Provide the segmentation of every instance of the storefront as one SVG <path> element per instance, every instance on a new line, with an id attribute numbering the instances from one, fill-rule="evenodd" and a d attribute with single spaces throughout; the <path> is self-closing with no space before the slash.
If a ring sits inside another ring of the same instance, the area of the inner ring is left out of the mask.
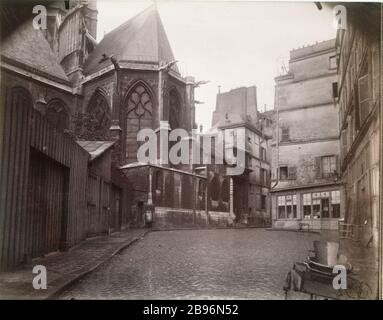
<path id="1" fill-rule="evenodd" d="M 273 225 L 276 228 L 297 229 L 301 228 L 303 224 L 311 229 L 338 229 L 338 222 L 341 217 L 340 198 L 340 191 L 339 186 L 333 186 L 327 189 L 323 188 L 308 188 L 273 192 L 272 197 Z"/>

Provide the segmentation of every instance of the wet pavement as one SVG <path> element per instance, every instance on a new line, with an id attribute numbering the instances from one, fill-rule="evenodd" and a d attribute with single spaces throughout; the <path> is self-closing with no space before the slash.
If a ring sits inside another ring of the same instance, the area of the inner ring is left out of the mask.
<path id="1" fill-rule="evenodd" d="M 225 299 L 284 299 L 284 293 L 282 287 L 287 273 L 295 261 L 303 261 L 307 256 L 307 250 L 312 249 L 312 241 L 320 238 L 317 234 L 283 231 L 271 231 L 253 228 L 249 229 L 182 230 L 150 232 L 140 241 L 123 251 L 77 282 L 60 296 L 61 299 Z M 304 295 L 297 294 L 296 298 L 308 298 Z"/>

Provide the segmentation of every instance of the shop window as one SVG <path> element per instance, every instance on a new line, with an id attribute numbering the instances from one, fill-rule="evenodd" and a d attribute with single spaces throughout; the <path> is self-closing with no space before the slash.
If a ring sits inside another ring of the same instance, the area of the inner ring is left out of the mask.
<path id="1" fill-rule="evenodd" d="M 340 191 L 332 191 L 331 194 L 331 200 L 332 214 L 332 218 L 340 218 Z"/>
<path id="2" fill-rule="evenodd" d="M 322 218 L 330 218 L 330 212 L 329 199 L 327 198 L 323 198 L 322 200 L 321 198 L 322 214 Z"/>
<path id="3" fill-rule="evenodd" d="M 288 195 L 284 196 L 279 196 L 278 199 L 278 215 L 280 219 L 286 219 L 284 218 L 291 219 L 296 219 L 297 217 L 297 208 L 296 195 Z"/>
<path id="4" fill-rule="evenodd" d="M 279 206 L 278 209 L 279 219 L 285 219 L 286 217 L 286 211 L 285 206 Z"/>
<path id="5" fill-rule="evenodd" d="M 320 199 L 314 199 L 312 200 L 312 204 L 313 218 L 315 219 L 319 219 L 321 218 L 321 214 Z"/>
<path id="6" fill-rule="evenodd" d="M 308 194 L 303 194 L 303 215 L 304 219 L 310 219 L 311 217 L 312 212 L 311 208 L 312 202 L 311 195 L 310 193 Z"/>

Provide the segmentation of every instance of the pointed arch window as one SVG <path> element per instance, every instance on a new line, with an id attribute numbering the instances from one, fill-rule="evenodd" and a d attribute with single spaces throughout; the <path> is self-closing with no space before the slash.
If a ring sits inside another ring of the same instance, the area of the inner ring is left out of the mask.
<path id="1" fill-rule="evenodd" d="M 137 151 L 142 142 L 137 141 L 137 134 L 141 129 L 153 127 L 152 119 L 153 109 L 153 99 L 150 91 L 144 83 L 139 82 L 131 88 L 125 100 L 126 120 L 126 156 L 129 161 L 137 161 Z"/>
<path id="2" fill-rule="evenodd" d="M 67 111 L 67 108 L 64 102 L 58 99 L 54 99 L 48 103 L 47 108 L 45 114 L 45 116 L 48 122 L 57 129 L 61 130 L 62 131 L 69 129 L 69 115 Z"/>
<path id="3" fill-rule="evenodd" d="M 95 129 L 97 132 L 101 132 L 106 135 L 110 127 L 111 121 L 111 114 L 109 106 L 107 101 L 104 95 L 100 90 L 96 90 L 89 102 L 87 108 L 86 112 L 92 116 L 97 123 Z"/>
<path id="4" fill-rule="evenodd" d="M 133 89 L 127 98 L 127 124 L 128 132 L 132 131 L 136 132 L 143 128 L 152 128 L 152 118 L 153 104 L 151 95 L 147 88 L 143 84 L 139 83 Z"/>

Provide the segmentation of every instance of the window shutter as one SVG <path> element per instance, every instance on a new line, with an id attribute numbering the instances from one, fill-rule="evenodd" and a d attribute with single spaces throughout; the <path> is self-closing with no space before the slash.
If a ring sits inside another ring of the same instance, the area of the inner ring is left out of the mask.
<path id="1" fill-rule="evenodd" d="M 282 128 L 281 133 L 281 141 L 284 142 L 289 141 L 289 128 Z"/>
<path id="2" fill-rule="evenodd" d="M 318 179 L 322 178 L 321 165 L 321 157 L 315 157 L 314 162 L 314 167 L 317 180 Z"/>
<path id="3" fill-rule="evenodd" d="M 297 179 L 296 178 L 296 167 L 288 167 L 288 179 L 293 180 Z"/>

